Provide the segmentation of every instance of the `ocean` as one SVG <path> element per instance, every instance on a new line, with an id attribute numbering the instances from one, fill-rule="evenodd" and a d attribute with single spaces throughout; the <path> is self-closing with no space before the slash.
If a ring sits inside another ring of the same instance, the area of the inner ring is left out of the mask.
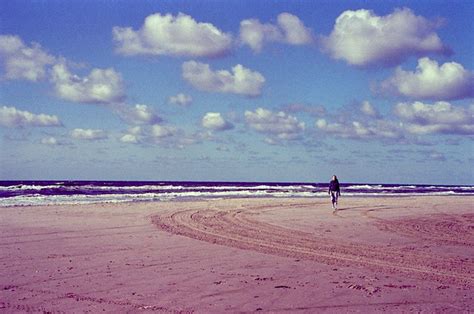
<path id="1" fill-rule="evenodd" d="M 279 197 L 327 197 L 328 183 L 314 183 L 222 182 L 179 182 L 103 181 L 0 181 L 0 207 L 36 205 L 71 204 L 112 203 L 141 201 L 159 201 L 228 198 Z M 350 196 L 394 196 L 443 195 L 474 195 L 474 186 L 422 185 L 372 184 L 341 183 L 341 193 L 343 197 Z"/>

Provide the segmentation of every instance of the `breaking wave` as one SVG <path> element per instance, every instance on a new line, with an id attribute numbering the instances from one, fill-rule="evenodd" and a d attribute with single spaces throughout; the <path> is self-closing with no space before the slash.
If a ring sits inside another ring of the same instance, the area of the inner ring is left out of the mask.
<path id="1" fill-rule="evenodd" d="M 215 198 L 276 197 L 327 197 L 327 183 L 260 183 L 238 182 L 136 182 L 114 181 L 0 181 L 0 206 L 16 206 L 66 204 L 113 203 L 136 201 L 160 201 Z M 344 196 L 407 196 L 430 195 L 474 195 L 474 186 L 409 185 L 379 184 L 358 184 L 341 184 L 341 191 Z"/>

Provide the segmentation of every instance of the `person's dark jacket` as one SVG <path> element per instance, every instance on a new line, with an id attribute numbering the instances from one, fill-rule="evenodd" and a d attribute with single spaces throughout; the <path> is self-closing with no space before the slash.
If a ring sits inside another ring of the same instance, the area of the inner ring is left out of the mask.
<path id="1" fill-rule="evenodd" d="M 340 188 L 338 180 L 331 180 L 329 184 L 329 194 L 332 191 L 334 191 L 338 193 L 339 195 L 340 193 Z"/>

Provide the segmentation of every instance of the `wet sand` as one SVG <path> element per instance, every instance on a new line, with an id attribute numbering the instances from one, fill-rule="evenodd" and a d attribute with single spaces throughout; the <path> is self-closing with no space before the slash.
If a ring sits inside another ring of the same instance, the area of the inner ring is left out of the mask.
<path id="1" fill-rule="evenodd" d="M 333 212 L 327 199 L 241 199 L 182 202 L 111 204 L 90 205 L 0 208 L 0 312 L 198 312 L 202 313 L 239 312 L 377 312 L 381 311 L 398 312 L 415 311 L 460 313 L 474 311 L 474 197 L 418 197 L 378 198 L 342 198 L 339 211 Z"/>

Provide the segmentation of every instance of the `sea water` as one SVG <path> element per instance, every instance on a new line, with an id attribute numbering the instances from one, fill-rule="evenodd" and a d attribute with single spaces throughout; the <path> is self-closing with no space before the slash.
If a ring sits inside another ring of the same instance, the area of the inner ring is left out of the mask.
<path id="1" fill-rule="evenodd" d="M 111 203 L 137 201 L 160 201 L 219 198 L 283 197 L 327 197 L 328 183 L 322 183 L 233 182 L 175 182 L 165 181 L 147 182 L 137 181 L 0 181 L 0 206 L 50 205 L 55 204 L 70 204 Z M 474 186 L 426 185 L 375 184 L 342 183 L 341 188 L 342 196 L 407 196 L 430 195 L 474 195 Z"/>

